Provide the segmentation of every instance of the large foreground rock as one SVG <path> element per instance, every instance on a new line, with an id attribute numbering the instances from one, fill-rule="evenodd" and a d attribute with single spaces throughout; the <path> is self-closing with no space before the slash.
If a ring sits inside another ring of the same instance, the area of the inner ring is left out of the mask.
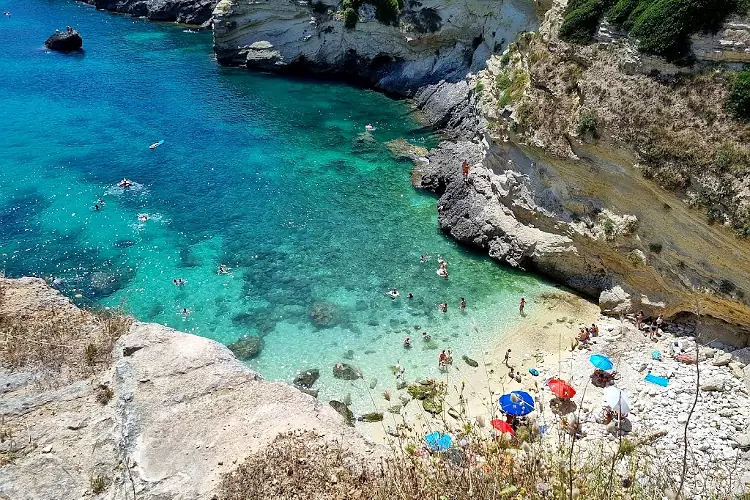
<path id="1" fill-rule="evenodd" d="M 62 52 L 73 52 L 81 49 L 83 41 L 79 33 L 75 30 L 71 29 L 63 32 L 58 32 L 49 37 L 45 42 L 45 46 L 51 50 Z"/>
<path id="2" fill-rule="evenodd" d="M 210 499 L 221 475 L 282 433 L 296 429 L 314 429 L 341 440 L 355 452 L 366 455 L 373 450 L 356 431 L 345 426 L 342 418 L 334 409 L 284 384 L 267 382 L 236 359 L 227 348 L 211 340 L 179 332 L 154 324 L 136 323 L 115 345 L 112 365 L 93 377 L 64 385 L 35 383 L 38 374 L 0 369 L 0 413 L 3 417 L 3 428 L 15 436 L 0 443 L 0 452 L 12 453 L 16 460 L 0 468 L 0 498 L 22 500 L 82 498 L 90 496 L 90 479 L 98 475 L 106 479 L 107 488 L 99 498 L 121 499 L 133 498 L 133 489 L 138 499 Z M 0 280 L 0 315 L 15 314 L 33 315 L 39 309 L 75 307 L 39 279 Z M 107 385 L 113 392 L 113 398 L 105 405 L 96 400 L 99 385 Z"/>

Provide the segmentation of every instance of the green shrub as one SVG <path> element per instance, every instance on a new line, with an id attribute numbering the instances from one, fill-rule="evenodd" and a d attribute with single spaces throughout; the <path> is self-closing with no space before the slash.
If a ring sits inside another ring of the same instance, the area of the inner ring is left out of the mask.
<path id="1" fill-rule="evenodd" d="M 328 10 L 328 8 L 326 4 L 325 4 L 321 1 L 317 1 L 311 4 L 313 12 L 317 13 L 318 14 L 325 14 Z"/>
<path id="2" fill-rule="evenodd" d="M 597 117 L 592 113 L 586 111 L 582 111 L 580 115 L 578 129 L 578 133 L 581 135 L 591 134 L 594 138 L 598 138 L 599 134 L 597 129 L 598 123 Z"/>
<path id="3" fill-rule="evenodd" d="M 484 86 L 483 82 L 479 81 L 476 85 L 475 88 L 475 92 L 479 95 L 483 94 Z"/>
<path id="4" fill-rule="evenodd" d="M 663 248 L 663 247 L 661 243 L 655 242 L 653 242 L 649 244 L 649 249 L 651 253 L 660 254 Z"/>
<path id="5" fill-rule="evenodd" d="M 375 16 L 377 20 L 386 25 L 392 24 L 394 25 L 398 24 L 398 20 L 400 13 L 400 9 L 402 5 L 402 2 L 398 0 L 370 0 L 371 3 L 375 4 L 376 8 Z"/>
<path id="6" fill-rule="evenodd" d="M 639 50 L 677 60 L 688 56 L 690 45 L 690 34 L 702 31 L 716 31 L 729 13 L 743 10 L 741 5 L 747 0 L 617 0 L 607 13 L 608 21 L 626 30 L 632 36 L 640 40 Z"/>
<path id="7" fill-rule="evenodd" d="M 510 61 L 510 53 L 509 51 L 505 53 L 504 53 L 501 58 L 501 65 L 503 66 L 507 66 Z"/>
<path id="8" fill-rule="evenodd" d="M 750 69 L 745 69 L 737 74 L 732 82 L 730 94 L 728 99 L 727 106 L 731 113 L 738 119 L 744 121 L 750 121 Z"/>
<path id="9" fill-rule="evenodd" d="M 350 30 L 355 28 L 358 20 L 358 14 L 353 8 L 349 7 L 344 10 L 344 24 L 345 28 Z"/>
<path id="10" fill-rule="evenodd" d="M 611 0 L 570 0 L 567 6 L 559 34 L 562 39 L 574 43 L 585 44 L 590 42 L 604 13 L 610 5 Z"/>
<path id="11" fill-rule="evenodd" d="M 104 492 L 106 488 L 107 484 L 106 480 L 102 475 L 93 476 L 90 480 L 90 488 L 93 494 L 97 495 Z"/>

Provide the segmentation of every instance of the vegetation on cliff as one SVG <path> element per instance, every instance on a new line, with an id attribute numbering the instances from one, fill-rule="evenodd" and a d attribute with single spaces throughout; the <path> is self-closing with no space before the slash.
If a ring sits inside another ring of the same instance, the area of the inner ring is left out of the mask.
<path id="1" fill-rule="evenodd" d="M 375 16 L 378 21 L 387 25 L 397 25 L 400 14 L 403 7 L 403 0 L 343 0 L 341 7 L 343 14 L 344 21 L 346 29 L 355 29 L 358 19 L 357 13 L 360 7 L 364 4 L 370 4 L 375 6 Z"/>
<path id="2" fill-rule="evenodd" d="M 525 36 L 503 56 L 493 87 L 483 93 L 484 99 L 495 95 L 498 110 L 509 104 L 516 110 L 509 125 L 529 141 L 558 156 L 572 157 L 571 139 L 586 142 L 607 141 L 632 152 L 642 174 L 664 188 L 682 194 L 689 205 L 704 210 L 709 222 L 725 224 L 739 236 L 750 236 L 750 180 L 747 175 L 750 169 L 750 70 L 739 73 L 728 70 L 709 70 L 693 75 L 680 75 L 667 82 L 625 69 L 636 63 L 626 47 L 618 43 L 602 46 L 570 46 L 566 44 L 551 44 L 540 36 Z M 506 90 L 516 75 L 524 75 L 526 85 L 511 93 Z"/>
<path id="3" fill-rule="evenodd" d="M 605 17 L 614 25 L 624 30 L 639 41 L 639 48 L 642 52 L 664 56 L 673 60 L 681 59 L 689 54 L 690 42 L 690 35 L 699 32 L 709 32 L 717 30 L 725 18 L 733 12 L 746 11 L 748 4 L 747 0 L 570 0 L 567 6 L 563 23 L 560 32 L 561 38 L 567 41 L 581 44 L 588 43 L 592 38 L 601 19 Z"/>

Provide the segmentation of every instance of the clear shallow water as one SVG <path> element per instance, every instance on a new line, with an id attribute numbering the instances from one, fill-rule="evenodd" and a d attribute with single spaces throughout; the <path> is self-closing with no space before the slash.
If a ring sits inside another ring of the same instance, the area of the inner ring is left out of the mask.
<path id="1" fill-rule="evenodd" d="M 436 361 L 441 348 L 474 355 L 516 322 L 519 296 L 531 297 L 552 288 L 535 277 L 512 272 L 461 248 L 438 232 L 434 198 L 410 188 L 410 163 L 395 161 L 383 144 L 400 136 L 418 144 L 434 141 L 413 120 L 407 103 L 393 101 L 379 94 L 338 84 L 291 80 L 219 67 L 212 58 L 210 33 L 184 33 L 182 28 L 108 14 L 69 1 L 0 1 L 0 10 L 12 10 L 13 18 L 0 18 L 0 78 L 3 149 L 0 162 L 0 267 L 9 276 L 54 276 L 59 288 L 80 303 L 121 306 L 141 320 L 157 322 L 229 344 L 245 333 L 264 336 L 263 354 L 248 363 L 269 379 L 291 380 L 298 370 L 319 366 L 321 398 L 340 398 L 350 391 L 358 411 L 372 407 L 366 390 L 376 377 L 378 392 L 395 385 L 388 367 L 400 360 L 410 378 L 437 374 Z M 43 42 L 50 33 L 73 24 L 83 35 L 86 54 L 65 56 L 44 51 Z M 366 379 L 352 383 L 332 379 L 331 366 L 347 357 L 364 371 Z M 310 320 L 311 309 L 320 301 L 334 305 L 335 326 L 319 329 Z M 438 254 L 449 262 L 450 281 L 436 276 Z M 126 192 L 114 186 L 125 176 L 139 184 Z M 394 302 L 383 293 L 394 286 L 403 296 Z M 232 267 L 231 275 L 216 275 L 220 262 Z M 412 334 L 415 347 L 405 352 L 401 341 Z M 378 127 L 371 137 L 363 136 L 365 123 Z M 431 332 L 433 343 L 417 339 L 424 330 Z M 163 138 L 164 146 L 149 151 L 148 144 Z M 447 315 L 436 309 L 439 302 L 451 304 Z M 457 310 L 462 295 L 468 299 L 468 310 Z M 107 204 L 98 212 L 92 208 L 100 197 Z M 182 289 L 172 284 L 179 276 L 188 282 Z M 428 263 L 419 263 L 422 253 L 433 256 Z M 150 214 L 148 222 L 137 221 L 140 213 Z"/>

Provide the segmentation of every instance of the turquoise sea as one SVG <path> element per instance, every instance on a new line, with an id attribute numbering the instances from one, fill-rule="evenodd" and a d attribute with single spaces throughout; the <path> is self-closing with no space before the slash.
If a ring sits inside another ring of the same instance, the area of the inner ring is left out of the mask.
<path id="1" fill-rule="evenodd" d="M 3 130 L 0 177 L 0 270 L 10 277 L 33 275 L 53 279 L 56 287 L 81 304 L 122 307 L 140 320 L 156 322 L 230 344 L 244 334 L 262 335 L 266 348 L 248 364 L 269 379 L 290 381 L 299 369 L 321 368 L 321 399 L 340 398 L 350 392 L 358 410 L 368 407 L 367 387 L 378 378 L 378 392 L 394 385 L 388 366 L 401 362 L 408 378 L 436 374 L 439 348 L 474 356 L 518 321 L 517 304 L 523 294 L 533 307 L 533 296 L 552 288 L 535 276 L 513 272 L 459 246 L 438 231 L 435 197 L 413 190 L 409 182 L 411 163 L 394 160 L 384 143 L 397 137 L 428 146 L 438 140 L 415 122 L 408 102 L 395 101 L 377 93 L 341 84 L 289 79 L 220 67 L 213 58 L 210 33 L 185 33 L 184 28 L 101 12 L 69 0 L 0 0 L 0 11 L 11 10 L 12 18 L 0 18 L 0 121 Z M 62 55 L 46 51 L 42 43 L 51 33 L 68 25 L 76 27 L 84 38 L 84 54 Z M 349 361 L 364 370 L 365 381 L 347 382 L 332 379 L 331 368 L 338 361 Z M 311 310 L 322 304 L 333 325 L 321 328 L 311 322 Z M 436 275 L 438 255 L 449 262 L 450 280 Z M 126 191 L 116 185 L 125 176 L 138 184 Z M 396 301 L 384 294 L 392 287 L 402 292 Z M 220 263 L 232 268 L 229 275 L 216 274 Z M 410 334 L 415 346 L 407 351 L 401 345 Z M 459 297 L 467 297 L 468 309 L 459 312 Z M 165 145 L 151 151 L 148 145 L 162 138 Z M 441 301 L 450 304 L 447 314 L 436 309 Z M 430 332 L 433 342 L 421 341 L 423 330 Z M 187 281 L 183 288 L 172 284 L 177 277 Z M 106 203 L 98 212 L 93 207 L 100 198 Z M 378 129 L 365 135 L 368 122 Z M 137 214 L 149 214 L 143 223 Z"/>

